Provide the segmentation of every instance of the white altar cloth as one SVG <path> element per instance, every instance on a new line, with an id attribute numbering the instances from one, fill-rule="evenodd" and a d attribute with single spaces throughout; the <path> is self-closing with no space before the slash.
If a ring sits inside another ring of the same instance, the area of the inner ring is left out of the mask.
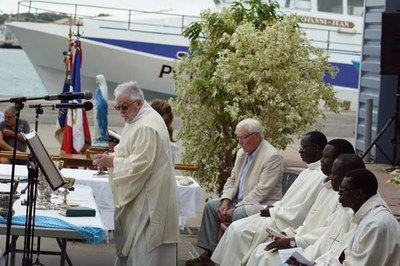
<path id="1" fill-rule="evenodd" d="M 96 204 L 103 224 L 110 230 L 114 230 L 114 208 L 112 194 L 107 175 L 99 176 L 94 175 L 97 171 L 93 170 L 77 169 L 65 168 L 60 171 L 66 177 L 72 177 L 76 179 L 75 184 L 80 185 L 86 185 L 92 188 Z M 192 218 L 197 216 L 197 211 L 204 199 L 204 195 L 198 183 L 192 179 L 193 183 L 187 186 L 182 186 L 177 183 L 180 209 L 180 226 L 182 230 L 187 218 Z M 0 164 L 0 179 L 6 179 L 10 177 L 11 173 L 11 164 Z M 15 177 L 26 178 L 27 176 L 27 166 L 16 165 L 15 172 Z M 21 186 L 25 186 L 26 182 L 19 185 Z"/>

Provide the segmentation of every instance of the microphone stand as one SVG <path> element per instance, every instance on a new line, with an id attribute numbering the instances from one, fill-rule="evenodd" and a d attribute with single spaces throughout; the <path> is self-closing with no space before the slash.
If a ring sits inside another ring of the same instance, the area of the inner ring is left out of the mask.
<path id="1" fill-rule="evenodd" d="M 16 112 L 16 121 L 14 133 L 13 151 L 12 164 L 12 168 L 10 182 L 9 202 L 7 218 L 6 237 L 6 245 L 4 255 L 5 261 L 5 265 L 7 266 L 9 258 L 8 257 L 10 250 L 11 227 L 12 221 L 11 222 L 12 216 L 12 210 L 13 200 L 12 202 L 13 194 L 13 190 L 15 178 L 15 169 L 17 144 L 18 130 L 19 123 L 20 113 L 24 106 L 23 102 L 25 102 L 25 96 L 20 98 L 13 98 L 8 102 L 12 102 L 15 104 Z M 1 103 L 5 101 L 0 101 Z"/>

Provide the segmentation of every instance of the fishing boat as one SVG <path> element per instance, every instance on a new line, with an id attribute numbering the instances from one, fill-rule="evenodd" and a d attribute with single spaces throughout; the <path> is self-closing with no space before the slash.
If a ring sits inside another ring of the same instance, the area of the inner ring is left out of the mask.
<path id="1" fill-rule="evenodd" d="M 113 90 L 118 83 L 136 79 L 143 88 L 147 99 L 175 96 L 172 72 L 174 62 L 188 53 L 188 40 L 182 36 L 183 29 L 191 23 L 198 20 L 201 9 L 193 7 L 192 1 L 181 1 L 182 5 L 156 11 L 103 7 L 80 4 L 43 2 L 39 1 L 19 1 L 19 14 L 30 12 L 52 12 L 65 15 L 66 19 L 50 23 L 39 21 L 34 22 L 20 19 L 7 24 L 18 39 L 40 77 L 49 94 L 61 93 L 65 75 L 62 52 L 68 45 L 67 36 L 72 24 L 72 29 L 76 34 L 77 28 L 74 24 L 79 24 L 80 38 L 83 51 L 83 62 L 81 71 L 82 89 L 94 91 L 97 87 L 95 77 L 102 73 L 107 79 L 109 90 Z M 330 58 L 330 63 L 340 69 L 335 80 L 325 76 L 325 81 L 334 84 L 338 98 L 352 103 L 350 109 L 356 110 L 358 99 L 359 64 L 360 60 L 363 26 L 364 0 L 278 0 L 284 13 L 298 13 L 302 18 L 301 26 L 313 45 L 328 50 Z M 218 10 L 225 6 L 231 5 L 234 1 L 226 0 L 202 1 L 203 7 Z"/>
<path id="2" fill-rule="evenodd" d="M 0 26 L 0 47 L 5 48 L 21 48 L 19 45 L 18 41 L 12 33 L 7 27 L 3 25 L 4 26 Z"/>

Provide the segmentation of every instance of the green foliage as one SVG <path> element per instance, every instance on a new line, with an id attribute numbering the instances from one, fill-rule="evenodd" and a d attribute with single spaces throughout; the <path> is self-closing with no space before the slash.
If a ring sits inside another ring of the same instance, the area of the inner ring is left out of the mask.
<path id="1" fill-rule="evenodd" d="M 220 192 L 224 183 L 229 176 L 234 162 L 234 155 L 238 148 L 234 133 L 236 124 L 244 118 L 255 118 L 261 121 L 264 127 L 266 139 L 279 148 L 285 148 L 292 140 L 292 134 L 301 134 L 316 122 L 317 117 L 324 115 L 319 108 L 319 103 L 322 99 L 328 109 L 337 112 L 340 105 L 330 84 L 323 83 L 323 76 L 325 72 L 335 76 L 335 69 L 329 66 L 327 55 L 322 50 L 312 47 L 298 26 L 299 18 L 295 16 L 285 16 L 279 13 L 277 3 L 264 4 L 259 0 L 252 0 L 246 9 L 241 3 L 235 3 L 232 7 L 223 9 L 220 14 L 205 10 L 201 15 L 201 21 L 191 25 L 184 33 L 190 40 L 190 56 L 184 58 L 176 64 L 174 75 L 176 82 L 175 89 L 179 96 L 171 103 L 182 120 L 182 124 L 178 137 L 182 139 L 184 148 L 183 161 L 194 163 L 200 168 L 195 175 L 209 191 Z"/>
<path id="2" fill-rule="evenodd" d="M 388 181 L 388 183 L 390 183 L 394 184 L 400 188 L 400 170 L 398 169 L 396 170 L 395 170 L 390 174 L 395 176 L 391 178 Z"/>

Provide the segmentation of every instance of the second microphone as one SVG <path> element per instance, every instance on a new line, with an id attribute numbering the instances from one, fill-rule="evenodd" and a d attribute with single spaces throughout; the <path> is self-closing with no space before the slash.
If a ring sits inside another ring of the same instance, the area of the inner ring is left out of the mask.
<path id="1" fill-rule="evenodd" d="M 86 110 L 92 110 L 93 108 L 93 103 L 89 101 L 82 103 L 63 103 L 55 104 L 54 108 L 55 107 L 57 109 L 78 109 L 82 108 Z"/>

